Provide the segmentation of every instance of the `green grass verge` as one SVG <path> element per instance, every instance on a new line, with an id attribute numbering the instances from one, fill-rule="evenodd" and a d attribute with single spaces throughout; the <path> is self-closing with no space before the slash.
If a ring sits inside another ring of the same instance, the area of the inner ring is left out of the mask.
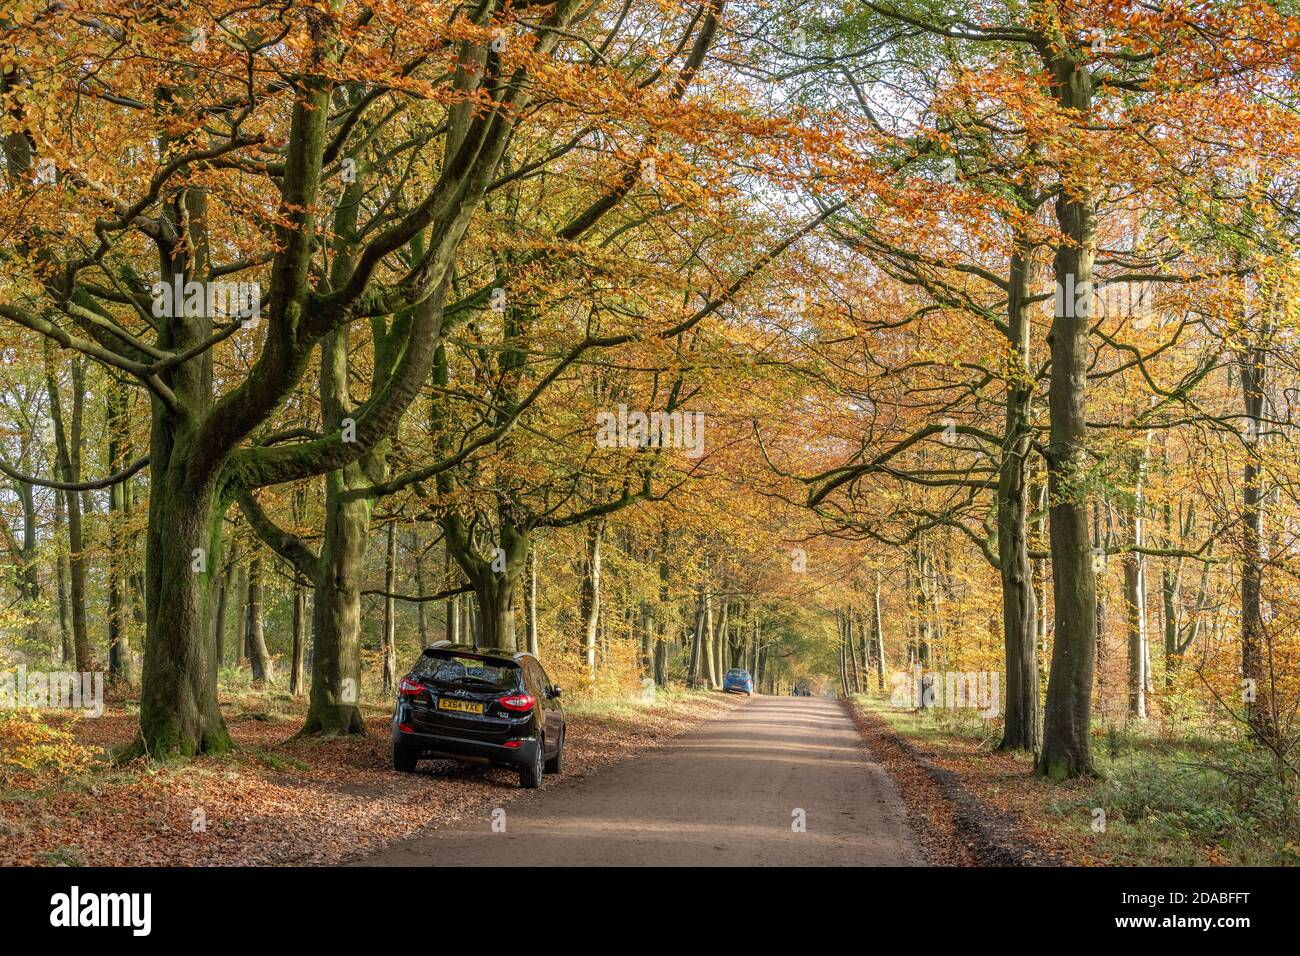
<path id="1" fill-rule="evenodd" d="M 720 692 L 698 689 L 689 689 L 676 685 L 657 687 L 653 704 L 646 702 L 638 695 L 614 698 L 582 699 L 564 702 L 566 712 L 572 715 L 602 717 L 629 717 L 648 709 L 669 708 L 685 703 L 717 698 Z"/>
<path id="2" fill-rule="evenodd" d="M 1111 726 L 1094 731 L 1094 760 L 1100 776 L 1095 780 L 1071 782 L 1064 786 L 1027 776 L 1030 786 L 1042 788 L 1044 810 L 1035 821 L 1085 854 L 1115 865 L 1193 866 L 1214 863 L 1243 866 L 1300 865 L 1300 794 L 1294 774 L 1284 783 L 1278 780 L 1268 756 L 1239 734 L 1214 736 L 1182 730 L 1175 736 L 1154 722 Z M 972 715 L 942 710 L 922 711 L 896 709 L 879 697 L 859 696 L 854 703 L 884 719 L 896 732 L 923 742 L 966 737 L 988 750 L 998 743 L 1001 729 Z"/>

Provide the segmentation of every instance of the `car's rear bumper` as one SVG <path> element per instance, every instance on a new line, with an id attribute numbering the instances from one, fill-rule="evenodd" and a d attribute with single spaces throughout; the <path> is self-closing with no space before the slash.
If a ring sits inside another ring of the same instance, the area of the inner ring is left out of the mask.
<path id="1" fill-rule="evenodd" d="M 753 694 L 753 689 L 749 687 L 732 685 L 734 686 L 724 686 L 724 692 L 734 692 L 750 694 Z"/>
<path id="2" fill-rule="evenodd" d="M 392 730 L 393 746 L 419 752 L 423 756 L 443 756 L 464 759 L 486 760 L 494 763 L 518 766 L 530 766 L 536 758 L 536 750 L 539 745 L 537 738 L 520 738 L 515 746 L 444 735 L 402 731 L 395 725 Z"/>

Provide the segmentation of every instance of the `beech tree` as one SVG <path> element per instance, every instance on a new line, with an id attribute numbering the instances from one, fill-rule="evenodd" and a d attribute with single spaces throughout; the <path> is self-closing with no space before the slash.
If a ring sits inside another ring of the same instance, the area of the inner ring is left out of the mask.
<path id="1" fill-rule="evenodd" d="M 56 7 L 16 29 L 15 46 L 33 54 L 23 65 L 5 64 L 3 93 L 19 125 L 4 140 L 11 192 L 51 211 L 68 195 L 96 212 L 54 234 L 37 218 L 13 225 L 27 269 L 27 284 L 0 304 L 3 317 L 133 377 L 150 392 L 152 409 L 147 580 L 148 619 L 138 749 L 154 756 L 223 751 L 230 742 L 217 707 L 214 658 L 208 641 L 211 585 L 220 552 L 222 519 L 229 503 L 248 490 L 343 468 L 369 454 L 391 431 L 431 370 L 455 253 L 498 167 L 511 133 L 534 93 L 526 81 L 573 24 L 580 5 L 560 2 L 533 29 L 517 62 L 492 47 L 493 2 L 441 23 L 412 18 L 397 24 L 345 9 L 217 10 L 212 24 L 187 25 L 160 18 L 119 27 L 111 17 L 82 22 Z M 441 133 L 445 151 L 437 179 L 410 203 L 343 251 L 346 266 L 324 292 L 310 282 L 319 252 L 321 183 L 343 173 L 347 139 L 386 98 L 416 87 L 427 70 L 456 106 Z M 296 385 L 315 346 L 359 318 L 399 316 L 405 329 L 393 374 L 347 425 L 310 440 L 260 447 L 245 442 Z M 256 318 L 239 310 L 223 324 L 210 312 L 211 283 L 254 274 L 267 276 L 259 356 L 247 376 L 218 391 L 211 348 Z M 133 142 L 114 144 L 120 157 L 134 152 L 157 157 L 152 172 L 137 169 L 115 188 L 75 165 L 104 127 L 140 130 Z M 244 174 L 269 191 L 264 240 L 247 262 L 231 232 L 247 214 L 235 187 Z M 45 95 L 86 96 L 93 106 L 58 131 L 39 104 Z M 188 291 L 174 309 L 152 308 L 150 272 L 162 287 Z M 172 79 L 152 75 L 141 62 L 186 63 Z M 124 39 L 156 54 L 145 61 L 117 54 Z M 77 49 L 75 61 L 64 60 L 50 35 Z M 158 265 L 148 268 L 139 241 L 152 245 Z M 344 100 L 348 81 L 362 84 L 365 94 Z M 65 238 L 80 225 L 88 238 L 83 247 Z M 363 54 L 383 51 L 383 70 Z"/>

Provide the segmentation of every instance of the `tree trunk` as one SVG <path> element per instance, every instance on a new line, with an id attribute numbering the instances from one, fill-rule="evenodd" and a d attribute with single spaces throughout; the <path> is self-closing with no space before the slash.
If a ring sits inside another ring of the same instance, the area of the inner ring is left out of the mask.
<path id="1" fill-rule="evenodd" d="M 58 546 L 56 561 L 56 584 L 61 642 L 61 658 L 64 665 L 74 660 L 75 654 L 70 623 L 70 611 L 68 591 L 69 570 L 66 548 L 67 543 L 64 533 L 66 518 L 65 492 L 58 490 L 54 491 L 55 506 L 55 534 Z"/>
<path id="2" fill-rule="evenodd" d="M 1179 599 L 1181 588 L 1182 558 L 1167 559 L 1161 573 L 1161 589 L 1164 659 L 1164 683 L 1166 687 L 1171 687 L 1179 659 Z M 1169 529 L 1171 508 L 1167 503 L 1164 507 L 1166 533 Z M 1172 545 L 1167 534 L 1167 544 Z"/>
<path id="3" fill-rule="evenodd" d="M 142 568 L 128 573 L 128 588 L 132 607 L 133 619 L 138 626 L 143 628 L 146 623 L 145 590 L 144 572 Z M 135 511 L 139 493 L 133 478 L 124 484 L 123 506 L 126 519 L 130 521 Z"/>
<path id="4" fill-rule="evenodd" d="M 1164 660 L 1164 685 L 1170 687 L 1184 652 L 1197 635 L 1200 624 L 1199 612 L 1193 611 L 1193 618 L 1189 626 L 1190 636 L 1187 641 L 1183 641 L 1181 625 L 1182 618 L 1181 601 L 1184 558 L 1166 558 L 1162 572 L 1161 588 Z M 1177 547 L 1187 540 L 1194 529 L 1194 508 L 1189 505 L 1184 518 L 1181 514 L 1176 526 L 1171 503 L 1166 502 L 1162 509 L 1163 531 L 1166 547 Z M 1206 598 L 1210 566 L 1208 562 L 1203 565 L 1203 573 L 1197 599 L 1197 610 L 1203 605 Z M 1167 465 L 1167 453 L 1163 456 Z"/>
<path id="5" fill-rule="evenodd" d="M 841 697 L 847 698 L 850 694 L 848 665 L 844 637 L 843 623 L 839 612 L 837 612 L 838 650 L 838 669 L 841 692 Z"/>
<path id="6" fill-rule="evenodd" d="M 109 675 L 111 680 L 130 685 L 133 679 L 126 606 L 129 599 L 126 567 L 125 500 L 129 490 L 124 483 L 116 483 L 109 488 L 110 502 L 108 592 L 108 621 Z M 109 385 L 106 415 L 109 436 L 108 449 L 108 470 L 115 472 L 125 466 L 129 444 L 129 427 L 126 416 L 126 386 L 113 380 Z"/>
<path id="7" fill-rule="evenodd" d="M 1082 183 L 1066 183 L 1056 202 L 1057 225 L 1067 241 L 1057 247 L 1054 266 L 1058 302 L 1048 340 L 1051 348 L 1049 457 L 1050 543 L 1055 609 L 1054 643 L 1049 676 L 1042 747 L 1036 771 L 1055 780 L 1093 774 L 1090 727 L 1096 637 L 1096 589 L 1088 534 L 1086 382 L 1096 232 L 1095 209 L 1090 191 Z M 1059 104 L 1086 122 L 1091 114 L 1092 80 L 1081 54 L 1063 48 L 1051 56 Z"/>
<path id="8" fill-rule="evenodd" d="M 1271 704 L 1272 693 L 1268 693 L 1268 662 L 1265 655 L 1267 639 L 1262 604 L 1262 586 L 1263 568 L 1267 560 L 1263 517 L 1264 493 L 1262 475 L 1257 456 L 1262 439 L 1266 377 L 1267 372 L 1265 344 L 1270 336 L 1267 323 L 1239 359 L 1238 364 L 1247 429 L 1246 446 L 1248 454 L 1243 473 L 1243 498 L 1241 530 L 1240 605 L 1241 627 L 1241 663 L 1247 719 L 1254 734 L 1263 741 L 1272 741 L 1276 730 Z"/>
<path id="9" fill-rule="evenodd" d="M 656 639 L 653 650 L 654 656 L 654 677 L 657 685 L 664 686 L 667 681 L 667 643 L 669 631 L 670 599 L 669 587 L 670 569 L 669 557 L 671 544 L 670 530 L 666 520 L 661 520 L 659 532 L 658 553 L 658 602 L 656 611 L 657 629 Z"/>
<path id="10" fill-rule="evenodd" d="M 225 622 L 228 603 L 232 594 L 235 594 L 237 558 L 238 554 L 237 544 L 232 543 L 226 569 L 218 587 L 213 629 L 215 646 L 214 661 L 218 671 L 224 666 L 225 634 Z M 221 573 L 217 570 L 214 574 Z"/>
<path id="11" fill-rule="evenodd" d="M 460 630 L 463 639 L 475 647 L 479 647 L 478 609 L 480 600 L 476 591 L 466 595 L 461 603 Z"/>
<path id="12" fill-rule="evenodd" d="M 605 519 L 599 518 L 588 523 L 587 528 L 580 602 L 580 609 L 583 628 L 583 657 L 589 673 L 594 673 L 596 665 L 596 641 L 601 599 L 600 586 L 602 567 L 602 546 L 605 528 Z"/>
<path id="13" fill-rule="evenodd" d="M 1146 693 L 1150 688 L 1150 664 L 1146 615 L 1145 559 L 1140 552 L 1133 550 L 1125 553 L 1123 561 L 1125 606 L 1128 636 L 1127 645 L 1128 685 L 1128 712 L 1130 716 L 1145 720 L 1147 713 Z M 1147 451 L 1145 447 L 1140 456 L 1135 455 L 1131 470 L 1134 489 L 1133 501 L 1128 520 L 1130 542 L 1133 548 L 1144 547 L 1144 491 Z M 1147 440 L 1149 448 L 1150 434 L 1148 430 Z"/>
<path id="14" fill-rule="evenodd" d="M 526 563 L 527 583 L 525 593 L 525 609 L 526 643 L 528 652 L 535 656 L 539 654 L 537 615 L 537 579 L 536 556 L 535 548 L 530 548 Z"/>
<path id="15" fill-rule="evenodd" d="M 843 639 L 847 649 L 850 683 L 851 691 L 855 694 L 860 693 L 863 688 L 862 673 L 857 656 L 856 643 L 854 637 L 852 616 L 850 608 L 845 608 L 842 619 Z"/>
<path id="16" fill-rule="evenodd" d="M 722 603 L 720 612 L 718 616 L 714 633 L 710 643 L 713 653 L 713 666 L 711 679 L 715 688 L 720 686 L 722 678 L 726 668 L 723 658 L 730 615 L 730 599 L 725 599 Z"/>
<path id="17" fill-rule="evenodd" d="M 704 664 L 704 674 L 710 688 L 715 689 L 719 688 L 719 683 L 713 647 L 714 633 L 714 621 L 712 593 L 706 590 L 704 594 L 703 617 L 701 632 L 701 654 Z"/>
<path id="18" fill-rule="evenodd" d="M 34 642 L 46 640 L 52 636 L 42 613 L 34 613 L 41 596 L 41 584 L 37 564 L 37 513 L 33 483 L 13 479 L 13 489 L 21 507 L 23 526 L 21 542 L 12 532 L 2 514 L 0 514 L 0 530 L 7 538 L 6 545 L 12 557 L 12 580 L 16 590 L 18 602 L 28 616 L 27 637 Z M 25 467 L 28 463 L 31 440 L 25 435 L 21 447 L 21 462 Z"/>
<path id="19" fill-rule="evenodd" d="M 1031 326 L 1028 301 L 1032 251 L 1021 237 L 1017 237 L 1009 269 L 1008 335 L 1012 348 L 1008 387 L 1005 432 L 998 487 L 998 552 L 1002 591 L 1002 619 L 1006 674 L 1004 732 L 998 749 L 1036 752 L 1040 748 L 1039 687 L 1036 634 L 1037 608 L 1028 543 L 1029 494 L 1027 480 L 1027 463 L 1032 439 L 1031 416 L 1033 381 L 1030 365 Z"/>
<path id="20" fill-rule="evenodd" d="M 302 733 L 331 736 L 366 733 L 358 705 L 361 674 L 360 645 L 360 589 L 372 504 L 370 498 L 349 498 L 349 492 L 364 485 L 365 477 L 359 464 L 327 474 L 324 535 L 313 585 L 312 610 L 312 675 L 308 710 Z"/>
<path id="21" fill-rule="evenodd" d="M 247 657 L 248 639 L 248 621 L 247 586 L 248 574 L 246 566 L 241 565 L 236 569 L 235 582 L 235 594 L 238 604 L 238 611 L 234 639 L 234 667 L 241 670 Z"/>
<path id="22" fill-rule="evenodd" d="M 871 657 L 871 636 L 865 616 L 862 611 L 858 610 L 854 614 L 857 624 L 857 631 L 859 642 L 859 651 L 862 664 L 862 671 L 860 692 L 866 693 L 869 689 L 872 668 Z"/>
<path id="23" fill-rule="evenodd" d="M 915 567 L 909 569 L 909 576 L 912 582 L 912 597 L 916 624 L 915 637 L 912 659 L 909 663 L 913 668 L 919 668 L 921 674 L 919 707 L 924 708 L 931 704 L 932 676 L 925 674 L 930 663 L 931 627 L 928 596 L 924 585 L 927 577 L 927 558 L 919 537 L 914 552 Z"/>
<path id="24" fill-rule="evenodd" d="M 258 555 L 249 564 L 248 603 L 248 649 L 254 685 L 260 685 L 274 682 L 273 666 L 265 641 L 263 618 L 263 575 L 262 559 Z"/>
<path id="25" fill-rule="evenodd" d="M 396 601 L 391 595 L 395 593 L 396 581 L 396 542 L 395 523 L 390 521 L 387 530 L 387 541 L 385 567 L 385 581 L 384 622 L 382 646 L 382 666 L 381 683 L 382 691 L 385 696 L 391 695 L 396 689 Z"/>
<path id="26" fill-rule="evenodd" d="M 1130 553 L 1125 555 L 1123 564 L 1127 630 L 1128 698 L 1128 714 L 1139 719 L 1147 718 L 1146 693 L 1149 686 L 1148 665 L 1144 563 L 1139 555 Z"/>
<path id="27" fill-rule="evenodd" d="M 360 642 L 361 583 L 374 499 L 365 494 L 373 482 L 384 479 L 387 442 L 382 442 L 355 462 L 326 474 L 325 526 L 321 549 L 311 569 L 313 573 L 312 620 L 312 677 L 308 711 L 302 733 L 331 736 L 366 733 L 358 705 L 361 676 Z M 338 329 L 328 334 L 321 342 L 318 387 L 324 428 L 337 429 L 354 411 L 349 382 L 347 329 Z M 387 379 L 388 366 L 377 343 L 375 376 Z"/>
<path id="28" fill-rule="evenodd" d="M 141 689 L 140 736 L 132 750 L 156 759 L 173 754 L 219 753 L 229 749 L 230 740 L 218 706 L 214 649 L 210 636 L 209 606 L 212 592 L 211 579 L 219 566 L 222 515 L 226 507 L 212 481 L 195 481 L 188 473 L 188 436 L 164 433 L 161 414 L 155 416 L 151 448 L 149 512 L 146 572 L 146 640 Z"/>
<path id="29" fill-rule="evenodd" d="M 498 511 L 498 545 L 490 558 L 479 555 L 470 540 L 466 525 L 458 515 L 450 514 L 443 518 L 444 535 L 449 552 L 468 580 L 473 591 L 477 607 L 466 607 L 472 613 L 470 630 L 475 646 L 481 648 L 498 648 L 511 651 L 518 650 L 516 635 L 516 595 L 525 572 L 530 545 L 530 529 L 515 525 L 504 505 Z"/>
<path id="30" fill-rule="evenodd" d="M 414 577 L 416 588 L 416 596 L 422 598 L 425 594 L 424 555 L 421 547 L 420 534 L 412 529 L 410 540 L 410 551 L 413 557 L 414 569 Z M 429 645 L 429 636 L 427 606 L 427 602 L 419 601 L 417 605 L 417 630 L 421 649 Z"/>
<path id="31" fill-rule="evenodd" d="M 876 658 L 877 686 L 878 691 L 883 694 L 885 690 L 886 649 L 884 640 L 881 601 L 881 584 L 879 571 L 877 572 L 874 593 L 873 632 Z"/>
<path id="32" fill-rule="evenodd" d="M 639 604 L 639 612 L 637 625 L 640 638 L 640 662 L 642 670 L 645 676 L 651 676 L 653 672 L 655 636 L 655 627 L 654 608 L 651 601 L 642 599 Z"/>
<path id="33" fill-rule="evenodd" d="M 1048 585 L 1049 577 L 1048 562 L 1044 558 L 1034 561 L 1035 569 L 1038 616 L 1036 632 L 1036 640 L 1040 661 L 1047 659 L 1048 647 L 1049 624 L 1052 602 L 1048 600 L 1049 590 Z M 1044 481 L 1030 496 L 1036 502 L 1035 507 L 1039 515 L 1035 530 L 1038 540 L 1046 541 L 1046 531 L 1047 487 Z M 1040 678 L 1043 667 L 1040 662 Z"/>
<path id="34" fill-rule="evenodd" d="M 460 604 L 464 595 L 454 594 L 447 599 L 445 606 L 444 638 L 452 644 L 461 643 L 461 634 L 460 621 L 461 613 Z M 450 588 L 459 582 L 459 571 L 453 571 L 454 565 L 449 550 L 444 550 L 444 586 Z"/>
<path id="35" fill-rule="evenodd" d="M 54 371 L 52 347 L 47 343 L 46 360 L 46 382 L 56 448 L 56 473 L 62 482 L 79 482 L 81 470 L 82 421 L 85 391 L 85 367 L 80 355 L 72 361 L 72 409 L 70 422 L 65 422 L 62 410 L 61 391 Z M 75 670 L 89 672 L 92 666 L 86 614 L 86 596 L 88 572 L 88 559 L 83 538 L 82 515 L 82 497 L 76 492 L 65 492 L 64 499 L 67 520 L 70 580 L 70 604 Z"/>
<path id="36" fill-rule="evenodd" d="M 214 644 L 214 665 L 218 672 L 223 667 L 224 647 L 224 628 L 228 595 L 228 580 L 229 576 L 228 572 L 214 577 L 216 591 L 213 616 L 212 637 Z"/>
<path id="37" fill-rule="evenodd" d="M 307 588 L 295 585 L 293 594 L 292 647 L 289 687 L 290 693 L 296 697 L 302 694 L 305 675 L 305 639 Z"/>
<path id="38" fill-rule="evenodd" d="M 1108 562 L 1107 553 L 1114 541 L 1109 502 L 1091 502 L 1092 522 L 1093 565 L 1096 578 L 1096 621 L 1097 635 L 1095 647 L 1095 669 L 1096 693 L 1098 704 L 1104 714 L 1107 708 L 1107 656 L 1106 637 L 1108 630 L 1108 593 L 1104 572 Z M 1102 525 L 1102 509 L 1106 510 L 1106 526 L 1104 532 Z"/>
<path id="39" fill-rule="evenodd" d="M 700 665 L 703 642 L 701 634 L 704 613 L 703 592 L 696 596 L 695 609 L 688 666 L 688 677 L 693 679 L 701 677 Z"/>
<path id="40" fill-rule="evenodd" d="M 36 559 L 37 541 L 37 512 L 35 504 L 34 488 L 31 483 L 14 479 L 13 484 L 14 491 L 22 509 L 23 533 L 21 543 L 11 535 L 11 550 L 16 561 L 13 578 L 20 600 L 26 602 L 39 601 L 41 588 Z M 0 529 L 7 529 L 2 516 L 0 516 Z"/>

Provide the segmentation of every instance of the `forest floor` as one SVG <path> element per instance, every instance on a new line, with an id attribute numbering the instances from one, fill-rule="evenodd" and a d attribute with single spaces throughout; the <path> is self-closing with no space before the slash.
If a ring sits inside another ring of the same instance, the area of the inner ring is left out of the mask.
<path id="1" fill-rule="evenodd" d="M 1093 746 L 1099 777 L 1057 784 L 1033 776 L 1030 755 L 997 752 L 999 725 L 948 711 L 921 712 L 891 707 L 886 699 L 862 694 L 852 702 L 865 736 L 895 778 L 909 806 L 909 819 L 931 851 L 931 862 L 952 864 L 1121 866 L 1300 865 L 1300 831 L 1294 809 L 1258 780 L 1266 768 L 1236 740 L 1160 735 L 1157 728 L 1097 728 Z"/>
<path id="2" fill-rule="evenodd" d="M 54 782 L 0 786 L 0 865 L 325 865 L 351 861 L 424 829 L 505 804 L 521 793 L 514 771 L 446 761 L 425 761 L 418 775 L 399 774 L 391 768 L 388 707 L 365 706 L 367 736 L 326 740 L 293 738 L 305 712 L 305 701 L 282 694 L 242 694 L 222 698 L 222 709 L 237 749 L 225 756 L 151 766 L 140 762 L 115 767 L 102 759 L 88 772 Z M 660 693 L 653 706 L 626 701 L 570 707 L 564 779 L 579 777 L 674 738 L 739 702 L 719 693 L 672 690 Z M 70 725 L 79 742 L 101 750 L 130 741 L 138 721 L 138 707 L 133 701 L 114 701 L 100 718 L 78 720 Z M 555 786 L 556 778 L 547 776 L 543 786 Z"/>

